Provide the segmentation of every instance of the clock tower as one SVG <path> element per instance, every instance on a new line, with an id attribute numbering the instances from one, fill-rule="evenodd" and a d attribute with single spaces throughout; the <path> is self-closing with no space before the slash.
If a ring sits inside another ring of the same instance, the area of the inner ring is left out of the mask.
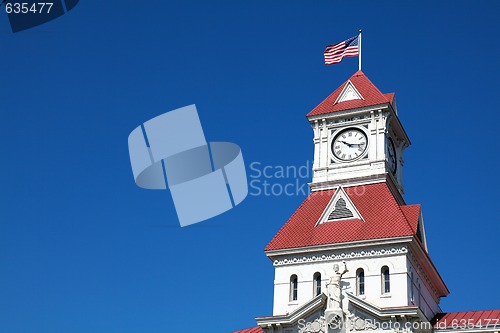
<path id="1" fill-rule="evenodd" d="M 307 117 L 313 129 L 314 135 L 314 150 L 313 179 L 311 185 L 312 191 L 332 188 L 341 185 L 365 184 L 386 181 L 401 203 L 404 190 L 402 180 L 402 171 L 404 162 L 403 155 L 404 150 L 410 145 L 410 141 L 405 132 L 398 118 L 396 102 L 394 93 L 382 94 L 362 72 L 359 70 L 309 113 Z"/>
<path id="2" fill-rule="evenodd" d="M 266 246 L 265 253 L 273 264 L 275 272 L 272 316 L 256 317 L 258 326 L 235 333 L 432 333 L 469 332 L 498 333 L 496 326 L 484 326 L 485 322 L 500 322 L 500 312 L 489 311 L 442 313 L 439 301 L 450 293 L 428 254 L 422 209 L 419 204 L 407 204 L 403 197 L 403 152 L 411 144 L 399 119 L 394 93 L 383 93 L 359 70 L 311 111 L 306 116 L 313 129 L 314 154 L 313 175 L 310 194 Z M 467 324 L 478 326 L 478 330 L 460 331 L 457 323 L 465 319 Z"/>

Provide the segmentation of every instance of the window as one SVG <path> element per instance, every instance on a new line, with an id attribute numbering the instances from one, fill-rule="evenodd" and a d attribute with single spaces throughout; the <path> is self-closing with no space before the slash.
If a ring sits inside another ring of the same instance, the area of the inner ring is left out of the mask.
<path id="1" fill-rule="evenodd" d="M 382 280 L 382 292 L 383 294 L 388 293 L 390 293 L 390 274 L 389 269 L 387 266 L 383 266 L 381 270 Z"/>
<path id="2" fill-rule="evenodd" d="M 364 295 L 365 293 L 365 277 L 364 270 L 361 268 L 359 268 L 356 272 L 356 287 L 357 295 Z"/>
<path id="3" fill-rule="evenodd" d="M 290 277 L 290 295 L 289 300 L 291 301 L 295 301 L 299 298 L 297 298 L 298 294 L 298 281 L 297 274 L 296 276 L 295 274 Z"/>
<path id="4" fill-rule="evenodd" d="M 413 283 L 414 275 L 412 271 L 410 274 L 410 298 L 412 303 L 414 303 L 414 288 Z"/>
<path id="5" fill-rule="evenodd" d="M 321 294 L 321 274 L 318 272 L 316 272 L 313 277 L 313 281 L 314 291 L 313 289 L 314 296 Z"/>

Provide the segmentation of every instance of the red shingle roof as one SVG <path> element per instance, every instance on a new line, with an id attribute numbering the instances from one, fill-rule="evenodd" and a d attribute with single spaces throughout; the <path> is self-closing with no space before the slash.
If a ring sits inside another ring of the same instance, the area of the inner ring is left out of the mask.
<path id="1" fill-rule="evenodd" d="M 394 93 L 390 93 L 385 95 L 381 93 L 365 75 L 362 71 L 358 71 L 353 75 L 315 108 L 306 115 L 311 116 L 346 110 L 374 105 L 392 103 L 394 97 Z M 360 100 L 351 100 L 342 102 L 335 104 L 337 99 L 346 85 L 349 81 L 351 82 L 364 99 Z"/>
<path id="2" fill-rule="evenodd" d="M 452 312 L 437 314 L 431 322 L 436 329 L 463 329 L 494 328 L 498 328 L 500 325 L 500 310 L 487 310 L 483 311 Z"/>
<path id="3" fill-rule="evenodd" d="M 312 192 L 274 237 L 265 249 L 266 251 L 290 248 L 294 248 L 318 245 L 387 238 L 415 235 L 418 218 L 416 214 L 418 205 L 414 205 L 403 208 L 411 220 L 411 226 L 401 208 L 385 183 L 379 183 L 345 188 L 346 193 L 365 221 L 357 219 L 330 222 L 315 226 L 336 190 L 327 190 Z"/>
<path id="4" fill-rule="evenodd" d="M 414 204 L 416 205 L 412 205 L 402 206 L 400 207 L 408 222 L 416 234 L 418 226 L 420 211 L 420 205 L 418 204 Z"/>
<path id="5" fill-rule="evenodd" d="M 392 105 L 394 100 L 395 94 L 394 92 L 393 92 L 384 94 L 385 96 Z"/>
<path id="6" fill-rule="evenodd" d="M 264 331 L 258 326 L 256 327 L 250 328 L 242 330 L 231 332 L 232 333 L 264 333 Z"/>

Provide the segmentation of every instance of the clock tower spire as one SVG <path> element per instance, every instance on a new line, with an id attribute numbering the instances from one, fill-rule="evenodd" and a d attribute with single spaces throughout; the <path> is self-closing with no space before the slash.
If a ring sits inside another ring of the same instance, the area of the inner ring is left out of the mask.
<path id="1" fill-rule="evenodd" d="M 378 90 L 362 71 L 358 71 L 310 112 L 307 117 L 314 131 L 314 150 L 313 179 L 310 185 L 313 191 L 335 188 L 341 185 L 347 186 L 367 184 L 386 181 L 401 201 L 404 190 L 402 181 L 403 157 L 404 150 L 410 145 L 410 141 L 405 132 L 398 118 L 395 97 L 394 93 L 384 94 Z"/>

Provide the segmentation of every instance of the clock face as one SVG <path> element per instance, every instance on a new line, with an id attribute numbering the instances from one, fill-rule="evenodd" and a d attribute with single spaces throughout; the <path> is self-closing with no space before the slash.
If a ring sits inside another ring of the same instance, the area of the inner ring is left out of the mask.
<path id="1" fill-rule="evenodd" d="M 388 139 L 387 152 L 387 159 L 389 166 L 390 171 L 394 174 L 395 174 L 397 167 L 396 151 L 395 150 L 394 144 L 391 138 Z"/>
<path id="2" fill-rule="evenodd" d="M 351 161 L 359 158 L 363 155 L 367 148 L 367 137 L 365 133 L 361 130 L 356 128 L 349 128 L 340 132 L 334 139 L 332 143 L 332 152 L 335 157 L 340 160 L 345 161 Z"/>

